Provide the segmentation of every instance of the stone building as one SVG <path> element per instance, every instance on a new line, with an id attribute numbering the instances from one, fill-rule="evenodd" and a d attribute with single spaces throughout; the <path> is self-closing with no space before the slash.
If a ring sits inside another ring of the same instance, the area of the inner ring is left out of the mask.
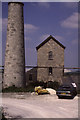
<path id="1" fill-rule="evenodd" d="M 48 82 L 49 81 L 54 81 L 52 82 L 56 81 L 62 83 L 62 79 L 64 72 L 63 74 L 64 70 L 63 72 L 64 66 L 64 52 L 65 46 L 64 46 L 58 41 L 53 37 L 50 35 L 48 38 L 39 45 L 36 47 L 37 51 L 37 67 L 38 65 L 37 74 L 37 80 L 40 81 Z"/>
<path id="2" fill-rule="evenodd" d="M 65 47 L 58 41 L 50 35 L 48 38 L 39 45 L 36 47 L 37 53 L 37 68 L 34 68 L 27 72 L 26 75 L 26 80 L 27 82 L 31 82 L 31 81 L 35 80 L 43 82 L 45 82 L 45 83 L 50 81 L 54 82 L 55 81 L 62 83 L 62 79 L 64 72 L 64 51 Z"/>

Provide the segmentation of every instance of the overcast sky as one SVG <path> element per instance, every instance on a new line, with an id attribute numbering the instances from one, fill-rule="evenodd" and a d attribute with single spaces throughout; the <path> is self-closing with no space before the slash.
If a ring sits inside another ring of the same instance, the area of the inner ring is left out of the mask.
<path id="1" fill-rule="evenodd" d="M 25 40 L 25 57 L 26 65 L 37 65 L 37 55 L 36 46 L 40 44 L 43 41 L 50 35 L 51 35 L 57 39 L 59 41 L 65 46 L 66 46 L 65 53 L 65 59 L 64 64 L 65 62 L 65 67 L 77 67 L 78 65 L 78 4 L 75 2 L 38 2 L 25 2 L 24 5 L 24 16 Z M 5 3 L 5 1 L 2 5 L 2 19 L 3 25 L 2 23 L 3 32 L 2 36 L 3 46 L 3 59 L 4 57 L 5 48 L 6 40 L 7 20 L 8 14 L 8 3 Z"/>

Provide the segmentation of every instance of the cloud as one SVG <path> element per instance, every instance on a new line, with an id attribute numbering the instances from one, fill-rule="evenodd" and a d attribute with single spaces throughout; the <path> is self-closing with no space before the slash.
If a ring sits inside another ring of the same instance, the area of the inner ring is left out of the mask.
<path id="1" fill-rule="evenodd" d="M 3 31 L 6 31 L 7 29 L 7 25 L 8 19 L 7 18 L 3 18 L 2 21 L 2 27 Z M 1 18 L 0 20 L 1 22 Z"/>
<path id="2" fill-rule="evenodd" d="M 65 39 L 61 36 L 57 35 L 54 36 L 52 35 L 54 38 L 60 41 L 63 41 Z M 45 34 L 41 36 L 40 39 L 42 41 L 46 39 L 51 35 L 49 34 Z"/>
<path id="3" fill-rule="evenodd" d="M 65 39 L 61 36 L 56 35 L 54 36 L 55 38 L 56 39 L 60 41 L 63 41 Z"/>
<path id="4" fill-rule="evenodd" d="M 2 21 L 3 24 L 7 24 L 8 20 L 7 18 L 3 18 Z"/>
<path id="5" fill-rule="evenodd" d="M 32 66 L 37 65 L 37 56 L 36 49 L 35 48 L 31 48 L 25 47 L 25 59 L 26 59 L 25 63 L 27 66 L 30 65 Z"/>
<path id="6" fill-rule="evenodd" d="M 25 36 L 25 41 L 30 41 L 33 40 L 29 37 Z"/>
<path id="7" fill-rule="evenodd" d="M 36 26 L 31 24 L 24 24 L 24 28 L 25 32 L 30 33 L 31 33 L 36 31 L 40 28 Z"/>
<path id="8" fill-rule="evenodd" d="M 61 22 L 61 26 L 66 28 L 77 29 L 78 29 L 78 13 L 76 12 L 74 13 L 69 17 L 63 21 Z"/>
<path id="9" fill-rule="evenodd" d="M 78 7 L 78 3 L 76 2 L 64 2 L 64 5 L 67 7 L 72 9 L 73 8 L 77 8 Z"/>
<path id="10" fill-rule="evenodd" d="M 78 45 L 78 40 L 76 39 L 77 40 L 72 40 L 72 44 L 74 45 Z"/>
<path id="11" fill-rule="evenodd" d="M 32 3 L 32 6 L 37 6 L 46 8 L 50 8 L 50 4 L 47 2 L 45 2 L 41 1 L 43 2 Z"/>
<path id="12" fill-rule="evenodd" d="M 36 26 L 31 24 L 24 24 L 24 28 L 25 32 L 31 33 L 36 31 L 40 28 Z M 7 29 L 7 25 L 8 19 L 6 18 L 1 19 L 0 17 L 0 26 L 1 24 L 1 20 L 2 22 L 2 27 L 3 31 Z"/>
<path id="13" fill-rule="evenodd" d="M 50 6 L 51 5 L 47 2 L 41 2 L 37 3 L 37 4 L 42 7 L 49 8 Z"/>
<path id="14" fill-rule="evenodd" d="M 4 19 L 0 18 L 0 31 L 4 30 L 2 31 L 6 31 L 7 29 L 7 22 L 8 22 L 7 18 L 2 18 Z M 2 29 L 2 30 L 1 30 L 1 29 Z"/>
<path id="15" fill-rule="evenodd" d="M 41 36 L 40 39 L 42 41 L 44 41 L 46 39 L 48 39 L 46 38 L 50 36 L 50 34 L 45 34 Z"/>

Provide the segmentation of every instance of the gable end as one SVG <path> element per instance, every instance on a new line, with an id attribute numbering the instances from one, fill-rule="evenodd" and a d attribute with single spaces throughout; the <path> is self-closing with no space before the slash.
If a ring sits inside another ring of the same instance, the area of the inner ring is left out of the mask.
<path id="1" fill-rule="evenodd" d="M 39 45 L 36 47 L 36 51 L 37 50 L 46 43 L 51 39 L 52 39 L 63 48 L 65 49 L 67 47 L 64 46 L 58 41 L 53 37 L 51 35 Z"/>

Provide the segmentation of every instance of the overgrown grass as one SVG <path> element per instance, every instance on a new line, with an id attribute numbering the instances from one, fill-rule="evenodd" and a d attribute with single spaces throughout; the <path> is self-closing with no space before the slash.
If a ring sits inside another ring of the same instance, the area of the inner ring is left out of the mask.
<path id="1" fill-rule="evenodd" d="M 16 92 L 33 92 L 35 87 L 38 86 L 42 86 L 44 88 L 51 88 L 57 90 L 60 84 L 57 82 L 56 81 L 52 82 L 45 83 L 43 82 L 35 81 L 37 82 L 33 82 L 29 84 L 29 85 L 24 88 L 19 87 L 21 88 L 19 88 L 14 86 L 14 85 L 7 88 L 3 89 L 2 90 L 3 93 Z"/>
<path id="2" fill-rule="evenodd" d="M 20 86 L 20 88 L 13 86 L 11 86 L 2 90 L 3 93 L 16 92 L 33 92 L 34 91 L 34 87 L 32 86 L 28 86 L 25 88 L 21 88 Z"/>

